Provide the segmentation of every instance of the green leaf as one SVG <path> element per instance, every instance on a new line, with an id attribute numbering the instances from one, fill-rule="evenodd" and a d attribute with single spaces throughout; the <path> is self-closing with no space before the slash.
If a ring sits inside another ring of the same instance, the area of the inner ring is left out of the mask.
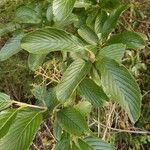
<path id="1" fill-rule="evenodd" d="M 9 96 L 5 94 L 0 92 L 0 111 L 2 111 L 4 109 L 9 107 L 12 103 L 10 100 L 10 96 Z"/>
<path id="2" fill-rule="evenodd" d="M 48 108 L 47 111 L 46 110 L 43 114 L 43 118 L 45 119 L 49 118 L 49 117 L 53 112 L 53 111 L 58 104 L 60 103 L 57 98 L 56 95 L 55 89 L 53 88 L 47 89 L 46 86 L 38 86 L 36 87 L 31 91 L 34 96 L 35 96 L 36 100 L 36 105 L 38 105 L 43 106 Z"/>
<path id="3" fill-rule="evenodd" d="M 53 3 L 53 13 L 56 21 L 59 21 L 64 20 L 70 15 L 72 11 L 76 0 L 54 0 Z"/>
<path id="4" fill-rule="evenodd" d="M 87 78 L 85 79 L 80 83 L 78 91 L 79 91 L 79 93 L 84 99 L 88 101 L 96 107 L 103 106 L 106 101 L 108 100 L 108 98 L 104 92 L 103 91 L 101 87 L 96 84 L 93 80 Z"/>
<path id="5" fill-rule="evenodd" d="M 70 150 L 81 150 L 73 141 L 72 144 L 72 149 Z"/>
<path id="6" fill-rule="evenodd" d="M 83 51 L 74 52 L 70 52 L 70 57 L 74 60 L 80 59 L 87 60 L 88 62 L 89 58 L 89 51 L 85 50 L 81 50 Z M 88 49 L 88 48 L 87 47 L 87 49 Z M 91 50 L 91 49 L 90 48 L 90 50 Z"/>
<path id="7" fill-rule="evenodd" d="M 91 5 L 92 4 L 88 1 L 76 1 L 74 7 L 77 8 L 85 8 L 86 9 L 90 7 Z"/>
<path id="8" fill-rule="evenodd" d="M 113 150 L 115 149 L 113 148 L 112 145 L 109 144 L 96 137 L 88 137 L 83 140 L 93 149 L 92 150 Z M 90 150 L 91 150 L 92 149 L 89 149 Z"/>
<path id="9" fill-rule="evenodd" d="M 70 140 L 70 136 L 67 135 L 67 137 L 65 132 L 62 136 L 61 140 L 56 144 L 55 150 L 71 150 Z"/>
<path id="10" fill-rule="evenodd" d="M 14 36 L 8 40 L 2 48 L 1 47 L 0 54 L 0 61 L 3 61 L 9 58 L 20 51 L 21 49 L 21 40 L 23 37 L 24 36 L 22 32 L 18 31 L 20 32 L 16 32 Z"/>
<path id="11" fill-rule="evenodd" d="M 74 108 L 70 107 L 67 107 L 61 110 L 57 113 L 57 117 L 58 121 L 63 129 L 72 134 L 80 136 L 81 135 L 88 131 L 88 126 L 85 119 L 81 114 L 81 113 Z"/>
<path id="12" fill-rule="evenodd" d="M 15 24 L 11 23 L 7 23 L 9 24 L 1 25 L 0 26 L 0 37 L 14 30 L 15 28 Z"/>
<path id="13" fill-rule="evenodd" d="M 119 17 L 121 14 L 126 8 L 126 6 L 119 6 L 117 9 L 113 10 L 105 22 L 102 28 L 102 33 L 103 37 L 107 36 L 108 34 L 112 32 L 115 27 L 116 27 L 118 19 L 119 19 Z"/>
<path id="14" fill-rule="evenodd" d="M 145 42 L 144 40 L 138 33 L 129 31 L 124 31 L 126 32 L 123 32 L 114 36 L 109 39 L 111 40 L 108 40 L 107 44 L 123 43 L 124 44 L 128 47 L 126 48 L 137 49 L 141 49 L 145 47 Z"/>
<path id="15" fill-rule="evenodd" d="M 30 33 L 25 36 L 22 41 L 22 45 L 21 43 L 22 48 L 30 52 L 30 53 L 39 54 L 46 54 L 52 51 L 56 51 L 60 50 L 67 51 L 76 51 L 81 50 L 83 49 L 83 45 L 81 41 L 76 37 L 62 30 L 61 30 L 54 28 L 46 28 L 44 29 L 38 30 Z"/>
<path id="16" fill-rule="evenodd" d="M 15 109 L 11 110 L 5 111 L 0 112 L 0 139 L 5 135 L 6 135 L 9 130 L 9 129 L 13 122 L 16 117 L 18 110 L 19 109 Z"/>
<path id="17" fill-rule="evenodd" d="M 99 12 L 96 18 L 95 23 L 95 32 L 98 34 L 102 32 L 102 28 L 105 22 L 106 21 L 108 16 L 107 17 L 107 12 L 103 10 L 100 11 L 102 12 Z"/>
<path id="18" fill-rule="evenodd" d="M 43 14 L 42 14 L 43 13 L 43 6 L 42 3 L 39 2 L 39 3 L 33 3 L 31 4 L 32 6 L 30 6 L 28 5 L 32 9 L 34 10 L 40 19 L 42 19 Z M 44 13 L 45 13 L 45 9 L 44 9 Z M 44 16 L 44 17 L 46 17 Z M 45 18 L 44 19 L 45 19 Z"/>
<path id="19" fill-rule="evenodd" d="M 54 27 L 61 29 L 65 29 L 66 26 L 73 24 L 77 22 L 78 22 L 78 16 L 72 13 L 65 19 L 60 21 L 55 22 Z"/>
<path id="20" fill-rule="evenodd" d="M 31 91 L 35 98 L 37 99 L 38 103 L 39 104 L 45 106 L 46 106 L 46 102 L 44 101 L 47 99 L 45 99 L 47 96 L 48 92 L 46 86 L 38 86 L 33 89 Z"/>
<path id="21" fill-rule="evenodd" d="M 111 99 L 115 101 L 121 105 L 123 109 L 125 109 L 129 116 L 130 120 L 134 123 L 137 121 L 140 116 L 141 102 L 141 96 L 140 91 L 138 85 L 133 77 L 129 72 L 123 65 L 119 65 L 116 61 L 109 59 L 105 58 L 98 62 L 97 63 L 97 68 L 100 70 L 101 74 L 102 85 L 105 92 L 109 95 L 110 95 Z"/>
<path id="22" fill-rule="evenodd" d="M 53 125 L 53 133 L 54 135 L 58 142 L 59 141 L 60 141 L 62 133 L 62 129 L 57 120 L 56 118 Z"/>
<path id="23" fill-rule="evenodd" d="M 26 111 L 19 112 L 14 122 L 10 128 L 9 131 L 4 137 L 0 139 L 0 149 L 2 150 L 6 150 L 9 146 L 9 150 L 27 150 L 31 144 L 33 139 L 34 139 L 35 135 L 39 128 L 42 121 L 42 117 L 41 112 L 34 111 L 30 112 Z"/>
<path id="24" fill-rule="evenodd" d="M 30 8 L 25 6 L 22 6 L 20 7 L 16 10 L 15 21 L 19 23 L 26 23 L 29 24 L 27 23 L 32 24 L 39 24 L 41 22 L 41 18 L 37 13 L 36 11 Z"/>
<path id="25" fill-rule="evenodd" d="M 45 86 L 39 86 L 35 88 L 32 90 L 32 93 L 41 105 L 49 107 L 47 108 L 52 111 L 57 104 L 59 103 L 57 98 L 56 96 L 55 89 L 52 88 L 48 90 L 47 89 Z"/>
<path id="26" fill-rule="evenodd" d="M 10 102 L 12 101 L 0 100 L 0 111 L 1 111 L 9 107 L 9 105 L 10 107 L 12 103 Z"/>
<path id="27" fill-rule="evenodd" d="M 80 150 L 95 150 L 89 145 L 87 145 L 89 144 L 84 141 L 80 139 L 78 139 L 78 143 L 80 147 Z"/>
<path id="28" fill-rule="evenodd" d="M 50 3 L 49 5 L 46 12 L 46 17 L 49 22 L 51 22 L 53 19 L 53 12 L 52 5 Z"/>
<path id="29" fill-rule="evenodd" d="M 108 57 L 115 60 L 119 62 L 121 62 L 122 58 L 123 57 L 125 52 L 126 46 L 122 44 L 113 44 L 111 45 L 103 47 L 105 48 L 100 49 L 98 56 L 99 59 L 103 59 L 104 57 Z"/>
<path id="30" fill-rule="evenodd" d="M 92 29 L 94 29 L 95 24 L 95 20 L 99 11 L 97 11 L 99 10 L 94 8 L 90 13 L 89 12 L 86 20 L 86 25 L 88 26 Z"/>
<path id="31" fill-rule="evenodd" d="M 76 95 L 77 97 L 76 92 L 76 91 L 68 98 L 70 99 L 66 99 L 68 100 L 62 105 L 65 107 L 74 105 L 74 104 L 76 100 Z"/>
<path id="32" fill-rule="evenodd" d="M 91 103 L 90 103 L 86 101 L 81 101 L 76 105 L 73 107 L 78 110 L 83 116 L 88 116 L 90 113 L 92 109 L 92 107 Z"/>
<path id="33" fill-rule="evenodd" d="M 10 96 L 7 95 L 7 94 L 0 92 L 0 101 L 3 100 L 10 100 Z"/>
<path id="34" fill-rule="evenodd" d="M 101 0 L 100 3 L 102 8 L 108 9 L 112 9 L 117 8 L 120 4 L 120 0 Z"/>
<path id="35" fill-rule="evenodd" d="M 33 71 L 37 70 L 43 63 L 45 59 L 47 54 L 29 54 L 28 59 L 28 64 L 29 68 Z"/>
<path id="36" fill-rule="evenodd" d="M 93 67 L 92 68 L 90 72 L 90 75 L 93 81 L 99 86 L 101 86 L 101 79 L 99 71 L 97 70 L 95 66 Z"/>
<path id="37" fill-rule="evenodd" d="M 76 12 L 78 18 L 78 22 L 77 22 L 73 25 L 77 28 L 80 28 L 81 26 L 86 24 L 87 14 L 85 10 L 83 9 L 82 9 L 78 12 Z"/>
<path id="38" fill-rule="evenodd" d="M 99 41 L 98 37 L 94 31 L 90 28 L 84 25 L 83 27 L 82 25 L 82 27 L 78 29 L 78 34 L 88 43 L 92 45 L 97 45 L 98 43 L 98 39 Z"/>
<path id="39" fill-rule="evenodd" d="M 89 72 L 91 67 L 91 63 L 89 62 L 87 62 L 81 59 L 77 59 L 79 60 L 74 61 L 67 69 L 64 73 L 59 84 L 57 85 L 56 90 L 56 94 L 59 101 L 64 102 L 68 100 L 69 98 L 73 94 L 77 87 L 83 79 L 88 73 Z"/>
<path id="40" fill-rule="evenodd" d="M 144 41 L 148 41 L 148 39 L 147 35 L 140 32 L 136 32 L 137 34 L 141 36 L 141 37 Z"/>

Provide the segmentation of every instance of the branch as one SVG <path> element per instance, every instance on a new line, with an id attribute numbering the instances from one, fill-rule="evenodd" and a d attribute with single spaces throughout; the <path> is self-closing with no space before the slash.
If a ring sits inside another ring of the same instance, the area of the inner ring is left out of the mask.
<path id="1" fill-rule="evenodd" d="M 41 109 L 47 110 L 47 107 L 38 106 L 25 103 L 20 102 L 13 100 L 12 101 L 12 105 L 13 103 L 19 106 L 26 107 L 36 108 Z"/>
<path id="2" fill-rule="evenodd" d="M 109 127 L 103 124 L 98 122 L 98 121 L 94 119 L 94 121 L 98 124 L 100 124 L 103 128 L 107 128 L 114 131 L 121 132 L 133 133 L 138 134 L 149 134 L 150 136 L 150 132 L 149 131 L 141 130 L 134 130 L 136 131 L 130 130 L 126 130 L 115 128 Z"/>

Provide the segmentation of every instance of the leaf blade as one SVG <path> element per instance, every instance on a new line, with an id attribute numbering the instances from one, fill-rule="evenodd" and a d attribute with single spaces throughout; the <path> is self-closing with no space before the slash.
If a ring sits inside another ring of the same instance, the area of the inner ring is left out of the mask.
<path id="1" fill-rule="evenodd" d="M 61 139 L 62 133 L 62 129 L 57 120 L 56 118 L 53 125 L 53 132 L 54 136 L 57 140 L 58 141 L 62 140 Z"/>
<path id="2" fill-rule="evenodd" d="M 64 133 L 61 138 L 60 141 L 58 141 L 56 145 L 55 150 L 70 150 L 71 148 L 70 141 L 70 137 L 67 133 L 67 136 L 66 133 Z"/>
<path id="3" fill-rule="evenodd" d="M 98 34 L 102 32 L 102 29 L 104 24 L 107 19 L 108 15 L 107 17 L 107 12 L 103 10 L 101 10 L 101 11 L 97 16 L 95 22 L 95 27 L 94 28 L 96 33 Z"/>
<path id="4" fill-rule="evenodd" d="M 108 40 L 107 44 L 123 43 L 124 44 L 128 47 L 126 48 L 137 49 L 141 49 L 145 47 L 145 42 L 144 40 L 138 33 L 129 31 L 124 31 L 126 32 L 123 32 L 114 36 Z"/>
<path id="5" fill-rule="evenodd" d="M 24 36 L 22 32 L 18 31 L 20 32 L 16 32 L 16 34 L 11 38 L 7 41 L 0 51 L 0 61 L 3 61 L 9 58 L 17 53 L 21 50 L 21 40 L 23 37 Z"/>
<path id="6" fill-rule="evenodd" d="M 123 65 L 119 65 L 116 61 L 109 59 L 105 58 L 97 64 L 97 68 L 101 71 L 102 79 L 102 85 L 106 94 L 111 96 L 112 99 L 120 104 L 126 111 L 127 112 L 130 119 L 134 124 L 138 119 L 140 115 L 141 101 L 141 96 L 139 88 L 135 80 L 131 74 L 129 72 Z"/>
<path id="7" fill-rule="evenodd" d="M 85 47 L 83 47 L 83 43 L 75 36 L 68 33 L 62 30 L 54 28 L 47 28 L 39 30 L 30 33 L 25 36 L 22 40 L 21 45 L 21 47 L 31 53 L 38 54 L 46 54 L 53 51 L 63 50 L 64 51 L 76 51 L 81 50 Z"/>
<path id="8" fill-rule="evenodd" d="M 112 144 L 111 146 L 110 144 L 105 142 L 106 141 L 103 141 L 100 139 L 96 137 L 87 137 L 83 140 L 91 147 L 92 147 L 93 150 L 113 150 Z"/>
<path id="9" fill-rule="evenodd" d="M 15 24 L 11 23 L 7 23 L 9 24 L 1 25 L 0 26 L 0 37 L 14 30 L 15 30 Z"/>
<path id="10" fill-rule="evenodd" d="M 121 14 L 126 8 L 125 6 L 119 6 L 118 8 L 113 10 L 109 17 L 108 17 L 103 25 L 102 29 L 102 33 L 103 37 L 107 36 L 108 34 L 112 32 L 112 30 L 116 27 L 118 19 L 119 19 L 119 17 Z"/>
<path id="11" fill-rule="evenodd" d="M 122 44 L 111 44 L 111 45 L 103 47 L 99 52 L 98 57 L 98 58 L 103 59 L 103 57 L 107 57 L 111 59 L 113 59 L 119 62 L 121 62 L 121 60 L 125 52 L 125 50 L 126 46 Z"/>
<path id="12" fill-rule="evenodd" d="M 110 10 L 115 8 L 119 6 L 120 5 L 120 1 L 118 0 L 102 0 L 101 3 L 101 7 L 105 9 L 110 9 Z"/>
<path id="13" fill-rule="evenodd" d="M 59 101 L 64 102 L 73 94 L 79 84 L 82 80 L 87 74 L 89 71 L 91 67 L 91 63 L 89 62 L 87 62 L 81 59 L 74 61 L 67 69 L 62 77 L 61 81 L 60 82 L 57 86 L 56 89 L 56 94 Z"/>
<path id="14" fill-rule="evenodd" d="M 49 22 L 51 22 L 53 19 L 53 14 L 52 5 L 50 3 L 49 5 L 46 12 L 46 17 Z"/>
<path id="15" fill-rule="evenodd" d="M 9 130 L 10 127 L 16 117 L 18 110 L 19 109 L 15 109 L 13 110 L 12 110 L 0 112 L 0 139 L 5 135 L 6 135 Z"/>
<path id="16" fill-rule="evenodd" d="M 52 5 L 53 7 L 53 13 L 56 20 L 56 21 L 60 21 L 64 20 L 70 15 L 72 11 L 76 0 L 54 0 Z"/>
<path id="17" fill-rule="evenodd" d="M 59 104 L 59 102 L 56 96 L 56 93 L 54 88 L 47 89 L 46 86 L 39 86 L 37 87 L 36 87 L 31 91 L 33 95 L 34 95 L 38 102 L 39 103 L 43 106 L 45 106 L 51 111 L 53 110 L 55 106 Z"/>
<path id="18" fill-rule="evenodd" d="M 92 29 L 87 26 L 82 26 L 82 27 L 78 29 L 78 34 L 88 43 L 93 45 L 97 45 L 98 44 L 98 40 L 99 40 L 97 35 L 96 34 Z"/>
<path id="19" fill-rule="evenodd" d="M 87 78 L 83 80 L 79 86 L 79 94 L 81 94 L 81 95 L 84 99 L 88 101 L 96 107 L 99 107 L 104 105 L 104 104 L 108 99 L 108 98 L 100 86 L 99 86 L 92 80 Z"/>
<path id="20" fill-rule="evenodd" d="M 31 69 L 33 71 L 37 70 L 43 63 L 45 59 L 47 54 L 29 54 L 28 59 L 28 63 L 29 69 Z"/>
<path id="21" fill-rule="evenodd" d="M 9 96 L 5 94 L 0 92 L 0 111 L 1 111 L 8 107 L 12 104 L 10 100 L 10 96 Z"/>
<path id="22" fill-rule="evenodd" d="M 1 139 L 0 140 L 0 144 L 1 150 L 6 150 L 9 146 L 9 150 L 18 150 L 22 149 L 27 150 L 31 143 L 35 135 L 35 134 L 39 128 L 40 125 L 42 121 L 42 117 L 41 112 L 31 111 L 33 112 L 22 112 L 18 113 L 17 118 L 16 117 L 15 121 L 12 126 L 11 126 L 9 131 L 8 134 Z"/>
<path id="23" fill-rule="evenodd" d="M 80 102 L 76 105 L 73 107 L 76 109 L 84 116 L 88 116 L 90 113 L 92 109 L 92 107 L 91 103 L 90 103 L 87 101 L 82 101 Z"/>
<path id="24" fill-rule="evenodd" d="M 64 130 L 65 129 L 68 132 L 75 135 L 81 135 L 88 131 L 88 126 L 84 118 L 79 111 L 78 112 L 75 108 L 71 107 L 67 107 L 61 110 L 57 113 L 57 119 L 60 124 Z"/>
<path id="25" fill-rule="evenodd" d="M 22 6 L 20 7 L 16 10 L 15 21 L 19 23 L 35 24 L 39 24 L 41 21 L 41 17 L 36 13 L 37 12 L 32 9 L 26 6 Z"/>

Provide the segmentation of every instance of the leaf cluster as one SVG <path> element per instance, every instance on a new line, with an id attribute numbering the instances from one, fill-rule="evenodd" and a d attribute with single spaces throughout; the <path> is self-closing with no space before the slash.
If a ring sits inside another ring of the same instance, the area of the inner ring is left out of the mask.
<path id="1" fill-rule="evenodd" d="M 102 149 L 110 150 L 114 149 L 111 145 L 101 140 L 93 135 L 87 123 L 86 119 L 92 107 L 102 107 L 110 101 L 117 103 L 126 111 L 132 123 L 134 123 L 140 118 L 141 104 L 141 94 L 136 80 L 126 67 L 122 64 L 122 59 L 126 50 L 138 50 L 144 48 L 145 44 L 145 40 L 142 34 L 129 31 L 125 31 L 118 34 L 113 33 L 118 24 L 118 20 L 120 16 L 129 6 L 122 5 L 119 0 L 104 0 L 100 1 L 92 0 L 49 0 L 46 4 L 42 5 L 41 4 L 35 5 L 20 6 L 15 13 L 15 18 L 9 23 L 0 28 L 0 36 L 3 36 L 12 31 L 13 35 L 5 44 L 0 51 L 0 62 L 8 59 L 22 50 L 29 52 L 28 63 L 31 70 L 36 71 L 44 62 L 46 57 L 52 53 L 58 51 L 62 56 L 62 64 L 66 67 L 60 71 L 62 75 L 56 86 L 51 87 L 39 86 L 32 90 L 33 94 L 38 101 L 37 105 L 31 105 L 11 100 L 8 96 L 2 93 L 0 95 L 0 110 L 2 110 L 0 114 L 0 149 L 5 150 L 9 146 L 10 150 L 28 149 L 44 118 L 50 117 L 51 114 L 54 119 L 54 135 L 57 140 L 55 150 L 83 150 L 87 149 L 92 150 L 98 150 Z M 19 105 L 19 108 L 11 109 L 13 104 Z"/>

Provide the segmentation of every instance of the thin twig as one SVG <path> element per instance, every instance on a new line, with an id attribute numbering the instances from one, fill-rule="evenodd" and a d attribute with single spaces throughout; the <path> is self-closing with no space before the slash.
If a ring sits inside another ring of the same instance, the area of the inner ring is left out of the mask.
<path id="1" fill-rule="evenodd" d="M 40 150 L 34 143 L 32 144 L 33 146 L 36 150 Z"/>
<path id="2" fill-rule="evenodd" d="M 106 128 L 103 135 L 102 140 L 105 140 L 108 129 L 109 129 L 111 117 L 113 112 L 115 108 L 115 104 L 113 104 L 111 109 L 111 113 L 110 111 L 106 124 Z"/>
<path id="3" fill-rule="evenodd" d="M 98 108 L 98 122 L 100 122 L 100 108 Z M 98 124 L 98 138 L 100 135 L 100 124 Z"/>
<path id="4" fill-rule="evenodd" d="M 53 134 L 51 132 L 49 128 L 44 121 L 43 125 L 47 128 L 46 129 L 54 140 L 57 141 Z"/>
<path id="5" fill-rule="evenodd" d="M 43 150 L 46 150 L 43 143 L 41 135 L 41 132 L 40 132 L 37 134 L 39 139 L 40 139 L 41 143 L 41 146 L 39 147 L 42 147 Z M 42 148 L 40 148 L 40 149 L 41 149 Z"/>
<path id="6" fill-rule="evenodd" d="M 142 98 L 146 96 L 150 91 L 150 90 L 148 91 L 147 92 L 143 94 Z"/>
<path id="7" fill-rule="evenodd" d="M 40 75 L 46 78 L 47 79 L 49 79 L 53 81 L 54 82 L 58 83 L 58 81 L 46 75 L 41 73 L 41 72 L 38 71 L 34 72 L 38 75 Z"/>
<path id="8" fill-rule="evenodd" d="M 130 130 L 119 129 L 117 128 L 107 127 L 107 126 L 103 124 L 98 122 L 98 121 L 94 119 L 94 121 L 98 124 L 100 124 L 103 128 L 107 128 L 114 131 L 121 132 L 133 133 L 138 134 L 150 134 L 150 132 L 149 131 L 139 130 L 134 130 L 136 131 Z"/>
<path id="9" fill-rule="evenodd" d="M 147 24 L 150 24 L 150 21 L 146 21 L 138 20 L 136 21 Z"/>

